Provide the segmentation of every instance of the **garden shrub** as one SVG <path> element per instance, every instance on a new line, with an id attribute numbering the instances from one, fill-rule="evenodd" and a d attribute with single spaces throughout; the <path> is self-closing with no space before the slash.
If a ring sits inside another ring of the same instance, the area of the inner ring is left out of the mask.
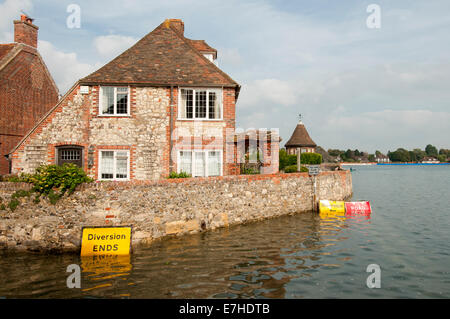
<path id="1" fill-rule="evenodd" d="M 55 165 L 46 165 L 38 167 L 35 174 L 31 175 L 26 178 L 26 182 L 34 184 L 33 191 L 42 194 L 49 195 L 51 191 L 59 191 L 60 198 L 64 193 L 68 192 L 69 194 L 73 193 L 76 187 L 81 184 L 84 183 L 92 182 L 93 180 L 87 176 L 83 169 L 72 163 L 66 163 L 61 166 Z"/>
<path id="2" fill-rule="evenodd" d="M 291 165 L 286 167 L 285 166 L 284 171 L 286 173 L 296 173 L 297 171 L 297 165 Z M 300 172 L 309 172 L 308 168 L 303 166 L 300 167 Z"/>
<path id="3" fill-rule="evenodd" d="M 242 170 L 241 174 L 248 175 L 260 174 L 259 170 L 255 169 L 256 168 L 248 167 L 249 168 L 244 167 Z"/>
<path id="4" fill-rule="evenodd" d="M 302 153 L 301 156 L 301 163 L 304 164 L 316 165 L 322 163 L 322 155 L 317 153 Z"/>
<path id="5" fill-rule="evenodd" d="M 168 178 L 170 179 L 177 178 L 187 178 L 191 177 L 191 175 L 185 172 L 179 172 L 181 173 L 174 172 L 172 172 L 170 173 Z"/>

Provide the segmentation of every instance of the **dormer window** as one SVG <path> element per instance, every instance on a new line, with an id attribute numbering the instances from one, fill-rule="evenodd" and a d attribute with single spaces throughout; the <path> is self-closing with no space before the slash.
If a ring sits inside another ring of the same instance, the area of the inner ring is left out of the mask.
<path id="1" fill-rule="evenodd" d="M 204 54 L 203 54 L 206 58 L 212 62 L 214 62 L 213 54 L 211 53 L 206 53 Z"/>
<path id="2" fill-rule="evenodd" d="M 100 89 L 100 107 L 99 114 L 103 116 L 126 116 L 130 115 L 129 109 L 130 110 L 129 87 L 118 87 L 102 86 Z"/>
<path id="3" fill-rule="evenodd" d="M 222 89 L 186 89 L 180 89 L 180 92 L 179 119 L 191 119 L 214 120 L 218 120 L 222 119 Z"/>

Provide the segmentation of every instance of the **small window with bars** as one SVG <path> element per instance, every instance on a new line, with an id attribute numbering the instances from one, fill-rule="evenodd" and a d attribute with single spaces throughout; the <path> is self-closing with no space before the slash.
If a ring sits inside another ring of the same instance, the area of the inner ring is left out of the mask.
<path id="1" fill-rule="evenodd" d="M 57 150 L 57 157 L 58 155 L 57 163 L 58 165 L 62 165 L 66 163 L 71 163 L 76 165 L 80 167 L 82 167 L 82 148 L 80 147 L 69 146 L 66 146 L 62 147 L 58 147 Z"/>
<path id="2" fill-rule="evenodd" d="M 80 150 L 72 149 L 68 150 L 64 149 L 62 150 L 61 151 L 61 159 L 64 160 L 79 160 L 80 158 Z"/>
<path id="3" fill-rule="evenodd" d="M 117 116 L 129 115 L 129 87 L 115 87 L 103 86 L 100 90 L 100 115 L 104 115 Z"/>

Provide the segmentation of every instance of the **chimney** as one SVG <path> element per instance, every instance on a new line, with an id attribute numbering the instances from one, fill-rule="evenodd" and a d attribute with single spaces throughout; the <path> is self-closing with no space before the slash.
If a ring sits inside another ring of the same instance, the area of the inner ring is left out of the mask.
<path id="1" fill-rule="evenodd" d="M 38 27 L 33 24 L 32 21 L 34 20 L 23 14 L 21 16 L 21 20 L 14 20 L 14 42 L 21 43 L 37 48 L 38 32 Z"/>
<path id="2" fill-rule="evenodd" d="M 180 19 L 167 19 L 166 22 L 167 26 L 172 26 L 184 36 L 184 24 L 182 20 Z"/>

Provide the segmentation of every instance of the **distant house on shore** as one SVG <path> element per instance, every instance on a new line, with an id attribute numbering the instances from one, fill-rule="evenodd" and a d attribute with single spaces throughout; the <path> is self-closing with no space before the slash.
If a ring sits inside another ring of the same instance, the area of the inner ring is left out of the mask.
<path id="1" fill-rule="evenodd" d="M 375 161 L 378 163 L 386 163 L 390 162 L 390 161 L 389 157 L 383 154 L 380 154 L 375 157 Z"/>
<path id="2" fill-rule="evenodd" d="M 285 145 L 286 150 L 288 155 L 292 155 L 296 154 L 296 149 L 300 148 L 301 153 L 310 153 L 308 152 L 314 153 L 316 149 L 317 145 L 315 143 L 311 138 L 308 133 L 304 125 L 301 120 L 300 120 L 295 129 L 292 135 Z"/>
<path id="3" fill-rule="evenodd" d="M 424 157 L 421 163 L 440 163 L 440 161 L 434 157 L 428 156 L 426 157 Z"/>

